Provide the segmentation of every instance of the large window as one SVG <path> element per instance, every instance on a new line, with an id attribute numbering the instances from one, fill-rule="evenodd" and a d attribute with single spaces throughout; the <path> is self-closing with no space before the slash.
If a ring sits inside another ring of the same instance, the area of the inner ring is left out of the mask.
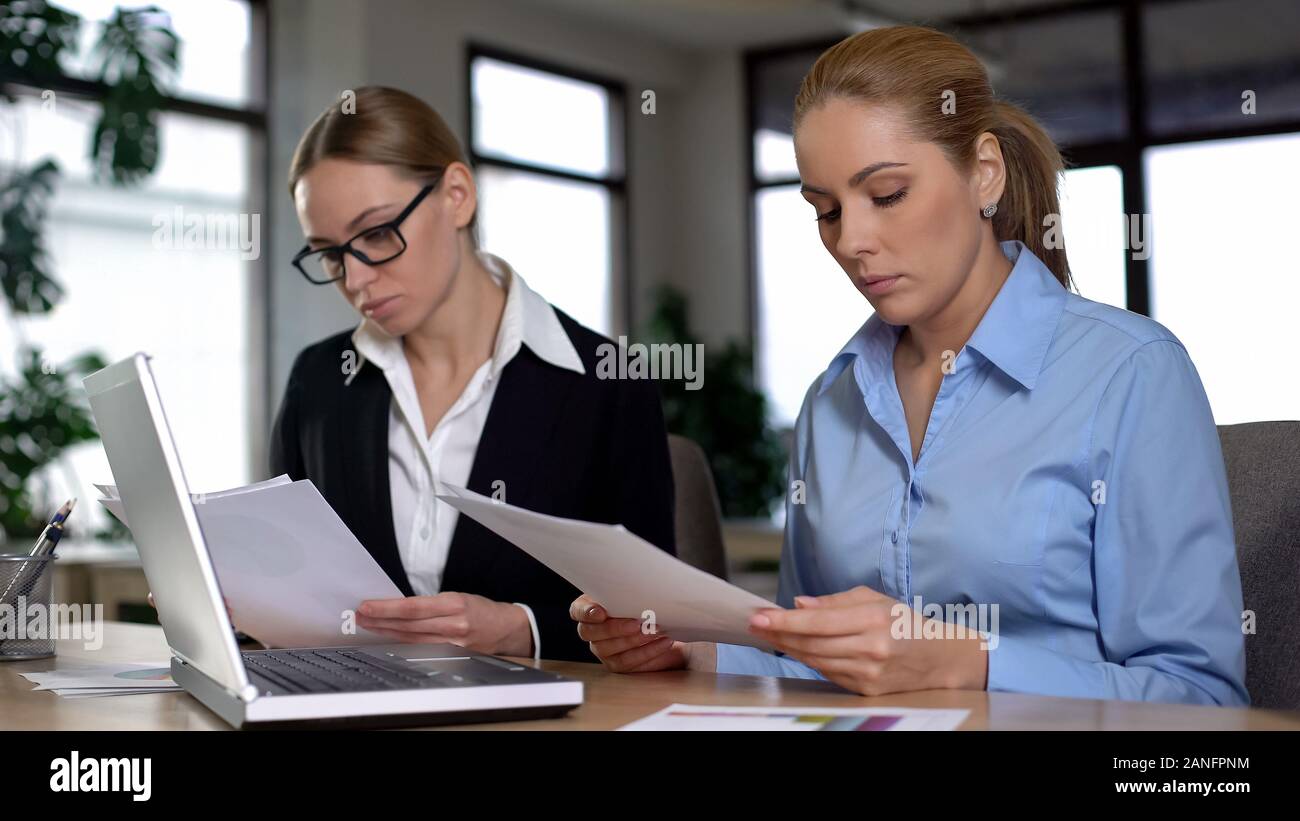
<path id="1" fill-rule="evenodd" d="M 623 208 L 622 128 L 623 90 L 610 81 L 575 76 L 476 48 L 470 51 L 470 146 L 480 191 L 479 228 L 481 247 L 507 260 L 534 290 L 586 326 L 610 335 L 627 320 L 623 300 L 625 221 L 621 216 Z"/>
<path id="2" fill-rule="evenodd" d="M 759 305 L 757 330 L 762 343 L 758 378 L 769 399 L 769 422 L 782 426 L 793 425 L 809 383 L 828 365 L 832 357 L 874 311 L 822 244 L 810 206 L 800 193 L 797 185 L 761 188 L 755 199 Z"/>
<path id="3" fill-rule="evenodd" d="M 98 107 L 93 85 L 56 89 L 54 108 L 43 107 L 39 90 L 26 90 L 12 107 L 16 150 L 2 160 L 24 170 L 49 157 L 62 169 L 44 228 L 50 269 L 66 291 L 62 303 L 49 315 L 0 321 L 0 349 L 11 352 L 22 340 L 42 347 L 51 364 L 92 349 L 111 362 L 141 350 L 150 354 L 190 486 L 201 491 L 250 482 L 262 423 L 262 294 L 265 280 L 260 260 L 266 240 L 257 191 L 262 175 L 254 169 L 264 134 L 259 92 L 251 81 L 254 14 L 246 2 L 218 0 L 204 3 L 160 3 L 182 41 L 177 99 L 162 116 L 159 168 L 139 186 L 122 188 L 93 180 L 87 153 Z M 106 515 L 90 502 L 97 495 L 90 483 L 112 481 L 101 445 L 94 443 L 75 448 L 63 465 L 39 479 L 49 498 L 81 497 L 78 520 L 103 525 Z M 58 4 L 83 16 L 83 54 L 116 4 L 89 0 L 63 0 Z M 17 365 L 10 354 L 0 364 L 11 375 Z M 72 62 L 64 67 L 75 76 L 82 70 Z M 243 224 L 235 233 L 220 231 Z"/>
<path id="4" fill-rule="evenodd" d="M 1257 0 L 1242 14 L 1242 4 L 1228 0 L 1171 0 L 1148 3 L 1103 0 L 1074 9 L 1062 4 L 924 22 L 948 30 L 969 46 L 985 64 L 998 96 L 1014 100 L 1039 119 L 1062 148 L 1069 165 L 1059 188 L 1062 224 L 1075 286 L 1086 298 L 1154 316 L 1185 342 L 1202 376 L 1218 423 L 1300 417 L 1300 389 L 1271 363 L 1300 292 L 1297 265 L 1274 240 L 1288 235 L 1300 216 L 1294 203 L 1300 142 L 1300 54 L 1294 47 L 1300 7 L 1287 0 Z M 758 50 L 746 55 L 750 124 L 752 219 L 753 330 L 759 382 L 768 396 L 774 425 L 790 425 L 809 384 L 871 311 L 825 251 L 799 194 L 789 118 L 799 83 L 827 44 Z M 1209 31 L 1231 32 L 1231 36 L 1207 37 Z"/>
<path id="5" fill-rule="evenodd" d="M 1300 263 L 1284 239 L 1294 235 L 1300 222 L 1296 193 L 1300 188 L 1300 133 L 1152 148 L 1146 156 L 1146 172 L 1153 222 L 1152 315 L 1181 339 L 1197 366 L 1219 425 L 1267 419 L 1300 419 L 1300 381 L 1288 353 L 1294 345 L 1297 307 L 1300 303 Z"/>
<path id="6" fill-rule="evenodd" d="M 1067 169 L 1062 178 L 1058 193 L 1068 259 L 1075 288 L 1085 298 L 1123 308 L 1127 307 L 1125 254 L 1130 245 L 1139 253 L 1145 253 L 1129 238 L 1136 236 L 1139 242 L 1146 241 L 1140 233 L 1134 234 L 1124 216 L 1121 172 L 1116 165 Z"/>
<path id="7" fill-rule="evenodd" d="M 173 87 L 174 94 L 180 98 L 246 109 L 263 96 L 253 79 L 252 40 L 253 12 L 247 0 L 176 0 L 133 3 L 120 0 L 50 0 L 53 4 L 79 15 L 86 21 L 102 21 L 110 18 L 117 8 L 134 9 L 149 6 L 159 7 L 182 43 L 180 70 Z M 77 53 L 68 55 L 64 68 L 70 75 L 94 80 L 92 47 L 99 35 L 99 25 L 83 25 Z"/>

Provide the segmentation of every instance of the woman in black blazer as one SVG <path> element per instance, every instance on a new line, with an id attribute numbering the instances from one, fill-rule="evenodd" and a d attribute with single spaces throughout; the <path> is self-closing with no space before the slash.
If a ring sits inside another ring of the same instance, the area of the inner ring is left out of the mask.
<path id="1" fill-rule="evenodd" d="M 359 603 L 357 625 L 401 641 L 450 642 L 488 653 L 594 661 L 570 620 L 567 610 L 579 591 L 525 553 L 434 498 L 438 482 L 456 483 L 536 512 L 621 525 L 670 553 L 674 551 L 671 470 L 658 392 L 650 381 L 597 379 L 597 363 L 613 344 L 546 303 L 503 261 L 475 248 L 475 183 L 454 136 L 434 110 L 405 92 L 374 87 L 357 89 L 354 111 L 328 108 L 303 135 L 292 164 L 289 186 L 308 242 L 293 263 L 313 283 L 334 283 L 364 317 L 358 328 L 311 345 L 296 358 L 271 437 L 271 470 L 313 482 L 407 598 Z"/>

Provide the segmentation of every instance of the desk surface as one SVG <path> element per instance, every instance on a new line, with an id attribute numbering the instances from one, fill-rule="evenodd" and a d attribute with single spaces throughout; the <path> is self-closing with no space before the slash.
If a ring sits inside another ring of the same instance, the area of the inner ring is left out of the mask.
<path id="1" fill-rule="evenodd" d="M 585 703 L 564 719 L 472 725 L 472 729 L 613 729 L 675 703 L 777 706 L 867 707 L 872 706 L 959 708 L 971 710 L 961 729 L 1086 729 L 1170 729 L 1187 730 L 1300 729 L 1300 713 L 1076 699 L 964 691 L 928 691 L 869 698 L 851 695 L 826 682 L 684 672 L 623 675 L 609 673 L 597 664 L 542 661 L 541 667 L 585 682 Z M 85 699 L 64 699 L 47 692 L 36 692 L 19 673 L 54 669 L 64 663 L 80 661 L 117 662 L 164 660 L 170 657 L 161 628 L 107 621 L 102 648 L 87 652 L 80 641 L 61 641 L 56 658 L 22 662 L 0 662 L 0 729 L 51 730 L 189 730 L 226 729 L 228 725 L 184 692 Z"/>

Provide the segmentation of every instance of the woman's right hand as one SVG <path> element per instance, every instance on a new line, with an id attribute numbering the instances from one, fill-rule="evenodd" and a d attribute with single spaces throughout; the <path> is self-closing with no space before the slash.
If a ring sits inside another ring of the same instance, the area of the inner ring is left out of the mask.
<path id="1" fill-rule="evenodd" d="M 578 633 L 606 668 L 618 673 L 633 673 L 683 669 L 701 669 L 713 663 L 713 646 L 705 643 L 690 644 L 676 641 L 659 631 L 646 632 L 641 621 L 633 618 L 611 618 L 602 606 L 584 594 L 572 603 L 570 609 L 571 618 L 578 623 Z"/>

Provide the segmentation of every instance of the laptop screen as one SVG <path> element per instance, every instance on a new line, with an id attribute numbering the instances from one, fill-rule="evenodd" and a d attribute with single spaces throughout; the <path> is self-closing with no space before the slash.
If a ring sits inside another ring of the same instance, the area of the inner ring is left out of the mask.
<path id="1" fill-rule="evenodd" d="M 139 353 L 86 377 L 83 381 L 104 446 L 169 646 L 174 653 L 237 695 L 246 691 L 249 684 L 219 588 L 147 356 Z"/>

